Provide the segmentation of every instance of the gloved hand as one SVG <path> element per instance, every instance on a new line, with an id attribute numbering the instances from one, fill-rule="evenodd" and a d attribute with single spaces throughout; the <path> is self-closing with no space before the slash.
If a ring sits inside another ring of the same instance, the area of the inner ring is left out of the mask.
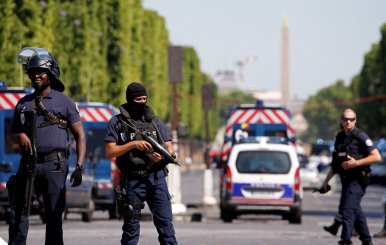
<path id="1" fill-rule="evenodd" d="M 70 182 L 72 183 L 71 187 L 75 187 L 79 186 L 82 182 L 82 169 L 81 169 L 77 167 L 76 167 L 72 174 L 71 173 Z"/>
<path id="2" fill-rule="evenodd" d="M 322 186 L 318 189 L 317 189 L 312 192 L 319 192 L 320 194 L 324 194 L 330 191 L 331 190 L 331 186 L 329 185 L 324 185 Z"/>

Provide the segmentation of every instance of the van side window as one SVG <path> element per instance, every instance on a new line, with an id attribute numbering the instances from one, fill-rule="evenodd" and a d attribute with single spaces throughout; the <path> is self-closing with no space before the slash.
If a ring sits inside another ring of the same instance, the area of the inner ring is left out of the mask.
<path id="1" fill-rule="evenodd" d="M 18 154 L 19 152 L 19 146 L 15 140 L 14 139 L 13 134 L 11 131 L 11 123 L 12 119 L 10 118 L 5 118 L 4 124 L 4 128 L 5 142 L 4 141 L 5 149 L 5 153 L 8 154 Z"/>

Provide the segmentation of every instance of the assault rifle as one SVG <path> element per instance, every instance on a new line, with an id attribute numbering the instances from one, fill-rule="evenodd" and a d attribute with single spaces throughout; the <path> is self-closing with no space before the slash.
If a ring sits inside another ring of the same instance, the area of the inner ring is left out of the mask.
<path id="1" fill-rule="evenodd" d="M 133 131 L 142 136 L 143 139 L 149 143 L 150 143 L 154 151 L 160 154 L 166 158 L 169 162 L 177 165 L 180 166 L 180 165 L 175 157 L 174 157 L 160 144 L 153 138 L 149 135 L 151 133 L 147 131 L 140 132 L 142 131 L 139 130 L 133 125 L 129 122 L 124 121 L 126 120 L 121 119 L 121 123 L 122 122 L 133 130 Z"/>
<path id="2" fill-rule="evenodd" d="M 24 152 L 22 158 L 27 170 L 27 178 L 26 178 L 24 194 L 23 199 L 23 210 L 28 217 L 30 213 L 31 201 L 33 186 L 35 175 L 35 170 L 37 162 L 36 139 L 36 116 L 35 111 L 24 111 L 25 120 L 25 124 L 28 131 L 27 134 L 31 142 L 32 150 L 32 155 L 28 152 Z"/>

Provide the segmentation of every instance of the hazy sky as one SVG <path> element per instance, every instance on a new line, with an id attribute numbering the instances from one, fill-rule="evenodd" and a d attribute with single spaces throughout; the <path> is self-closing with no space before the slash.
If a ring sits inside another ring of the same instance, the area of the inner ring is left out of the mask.
<path id="1" fill-rule="evenodd" d="M 339 79 L 343 79 L 348 85 L 354 75 L 358 74 L 363 64 L 364 54 L 370 51 L 372 44 L 380 42 L 380 29 L 382 24 L 386 23 L 386 0 L 275 0 L 268 1 L 250 0 L 142 0 L 145 8 L 157 11 L 161 16 L 165 17 L 170 39 L 173 45 L 181 45 L 194 47 L 201 61 L 201 69 L 213 77 L 218 70 L 228 69 L 233 70 L 238 74 L 238 68 L 234 62 L 246 56 L 257 56 L 257 61 L 244 65 L 244 74 L 245 82 L 250 86 L 256 87 L 260 90 L 280 90 L 280 66 L 281 32 L 283 16 L 287 16 L 289 25 L 290 79 L 291 95 L 305 99 L 314 94 L 320 89 L 334 83 Z"/>

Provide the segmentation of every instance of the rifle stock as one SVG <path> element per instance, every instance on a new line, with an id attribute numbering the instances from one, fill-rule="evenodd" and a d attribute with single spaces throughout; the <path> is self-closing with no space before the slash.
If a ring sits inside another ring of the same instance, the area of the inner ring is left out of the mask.
<path id="1" fill-rule="evenodd" d="M 24 111 L 25 120 L 25 124 L 28 130 L 27 134 L 31 142 L 32 150 L 32 155 L 28 152 L 24 153 L 23 158 L 26 165 L 27 171 L 27 176 L 25 184 L 23 210 L 27 216 L 30 214 L 31 202 L 35 172 L 37 162 L 36 139 L 36 116 L 35 111 Z"/>

